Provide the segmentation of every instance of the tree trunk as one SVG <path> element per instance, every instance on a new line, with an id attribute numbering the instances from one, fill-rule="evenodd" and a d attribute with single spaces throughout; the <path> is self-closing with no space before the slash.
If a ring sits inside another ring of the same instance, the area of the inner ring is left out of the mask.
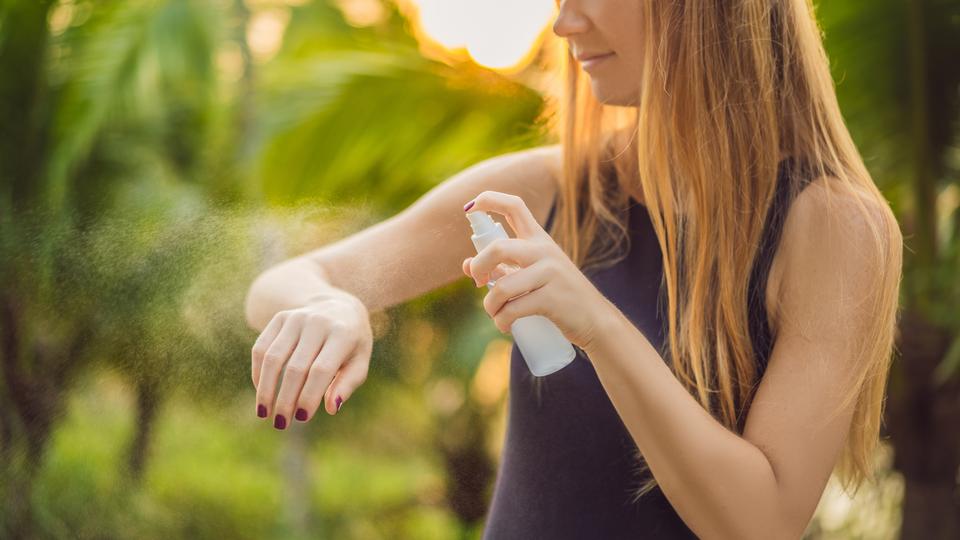
<path id="1" fill-rule="evenodd" d="M 960 465 L 960 384 L 956 376 L 941 386 L 934 382 L 934 370 L 942 359 L 950 343 L 950 332 L 932 325 L 915 310 L 903 310 L 897 347 L 901 354 L 894 364 L 890 385 L 887 422 L 895 450 L 894 467 L 903 474 L 905 485 L 901 537 L 907 539 L 960 538 L 960 493 L 957 488 L 957 477 Z"/>
<path id="2" fill-rule="evenodd" d="M 11 409 L 4 413 L 5 431 L 9 431 L 9 440 L 5 440 L 3 465 L 7 480 L 1 517 L 6 521 L 4 535 L 17 538 L 30 536 L 33 524 L 32 511 L 30 504 L 33 482 L 42 464 L 49 437 L 56 420 L 61 418 L 65 403 L 64 399 L 71 376 L 80 364 L 79 358 L 89 336 L 87 329 L 81 329 L 66 346 L 51 341 L 41 332 L 30 341 L 23 340 L 24 328 L 21 319 L 24 309 L 18 298 L 8 291 L 0 291 L 0 371 L 4 385 L 4 393 Z"/>
<path id="3" fill-rule="evenodd" d="M 45 162 L 46 117 L 48 113 L 46 67 L 44 59 L 49 38 L 48 17 L 55 0 L 34 0 L 17 2 L 5 2 L 3 13 L 3 38 L 0 42 L 0 73 L 4 74 L 4 81 L 0 82 L 0 137 L 7 143 L 0 146 L 0 211 L 12 215 L 15 209 L 33 209 L 41 199 L 43 184 L 40 180 Z"/>
<path id="4" fill-rule="evenodd" d="M 151 380 L 141 380 L 136 384 L 137 400 L 137 421 L 135 427 L 135 434 L 128 455 L 128 461 L 130 480 L 134 483 L 139 483 L 146 467 L 154 422 L 157 416 L 162 399 L 162 395 L 156 382 Z"/>
<path id="5" fill-rule="evenodd" d="M 960 538 L 960 506 L 957 495 L 956 483 L 951 477 L 934 482 L 926 482 L 918 480 L 910 480 L 906 481 L 903 509 L 903 523 L 900 537 L 906 539 L 953 539 Z"/>

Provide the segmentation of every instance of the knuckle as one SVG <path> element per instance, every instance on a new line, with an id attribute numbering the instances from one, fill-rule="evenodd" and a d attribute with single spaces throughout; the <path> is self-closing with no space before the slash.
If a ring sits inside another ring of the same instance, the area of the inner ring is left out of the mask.
<path id="1" fill-rule="evenodd" d="M 286 368 L 285 372 L 285 376 L 300 379 L 304 378 L 307 374 L 307 370 L 303 366 L 297 365 L 291 365 Z"/>
<path id="2" fill-rule="evenodd" d="M 331 333 L 350 333 L 349 331 L 351 328 L 349 324 L 342 320 L 335 320 L 329 322 L 328 327 Z"/>
<path id="3" fill-rule="evenodd" d="M 327 322 L 328 318 L 327 314 L 323 312 L 316 311 L 312 311 L 306 315 L 306 322 L 312 325 L 321 325 Z"/>
<path id="4" fill-rule="evenodd" d="M 312 375 L 323 377 L 327 376 L 332 374 L 334 370 L 332 366 L 331 366 L 325 362 L 315 362 L 310 368 L 309 372 Z"/>
<path id="5" fill-rule="evenodd" d="M 282 355 L 272 352 L 267 352 L 264 356 L 264 363 L 271 365 L 282 364 L 285 359 Z"/>

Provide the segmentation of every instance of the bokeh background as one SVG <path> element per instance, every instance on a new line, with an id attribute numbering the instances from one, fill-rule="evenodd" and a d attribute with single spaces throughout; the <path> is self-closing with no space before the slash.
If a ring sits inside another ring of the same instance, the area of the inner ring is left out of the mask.
<path id="1" fill-rule="evenodd" d="M 335 418 L 323 414 L 280 432 L 256 416 L 248 359 L 256 334 L 243 323 L 243 298 L 252 279 L 271 264 L 348 235 L 402 210 L 435 185 L 484 158 L 553 141 L 561 46 L 548 29 L 556 12 L 553 0 L 0 0 L 0 509 L 0 538 L 205 538 L 463 539 L 480 537 L 504 432 L 510 343 L 481 309 L 482 296 L 468 279 L 373 316 L 377 339 L 368 380 Z M 902 317 L 876 481 L 850 496 L 831 480 L 806 534 L 807 538 L 960 538 L 960 276 L 960 116 L 960 2 L 953 0 L 821 0 L 817 6 L 843 111 L 868 166 L 901 220 L 907 243 Z"/>

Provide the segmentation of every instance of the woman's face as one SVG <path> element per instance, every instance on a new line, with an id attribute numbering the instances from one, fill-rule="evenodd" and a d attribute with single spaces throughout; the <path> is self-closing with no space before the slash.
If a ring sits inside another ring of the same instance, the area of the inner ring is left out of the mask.
<path id="1" fill-rule="evenodd" d="M 559 13 L 553 27 L 554 34 L 567 40 L 571 51 L 584 71 L 590 76 L 593 93 L 598 100 L 605 104 L 625 106 L 635 105 L 639 91 L 641 71 L 640 67 L 641 37 L 639 33 L 640 2 L 650 0 L 558 0 Z"/>

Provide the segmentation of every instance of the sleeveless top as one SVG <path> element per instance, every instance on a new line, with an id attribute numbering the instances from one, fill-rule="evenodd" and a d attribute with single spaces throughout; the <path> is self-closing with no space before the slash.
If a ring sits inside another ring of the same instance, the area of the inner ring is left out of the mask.
<path id="1" fill-rule="evenodd" d="M 672 538 L 696 538 L 657 486 L 632 504 L 633 491 L 647 478 L 639 474 L 636 445 L 606 393 L 584 351 L 577 347 L 577 356 L 569 365 L 541 379 L 541 393 L 537 396 L 532 374 L 515 343 L 511 353 L 506 437 L 482 536 L 484 540 L 601 538 L 605 539 Z M 658 350 L 664 350 L 666 336 L 665 287 L 662 283 L 662 254 L 645 206 L 631 197 L 628 212 L 630 250 L 623 260 L 593 273 L 585 273 L 596 288 L 615 304 Z M 763 372 L 773 345 L 764 301 L 767 279 L 790 201 L 813 178 L 805 172 L 798 187 L 790 190 L 794 160 L 788 157 L 779 164 L 774 202 L 765 224 L 759 254 L 750 279 L 750 334 L 757 352 L 758 378 Z M 548 231 L 557 205 L 555 199 L 544 228 Z"/>

